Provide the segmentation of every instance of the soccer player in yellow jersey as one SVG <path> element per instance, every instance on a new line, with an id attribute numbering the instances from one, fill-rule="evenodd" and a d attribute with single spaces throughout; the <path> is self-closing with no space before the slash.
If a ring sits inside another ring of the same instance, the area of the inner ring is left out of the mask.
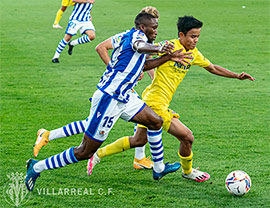
<path id="1" fill-rule="evenodd" d="M 59 23 L 62 17 L 63 12 L 65 12 L 66 8 L 69 6 L 74 6 L 74 2 L 71 1 L 73 0 L 62 0 L 62 4 L 61 8 L 57 11 L 56 17 L 53 25 L 53 28 L 59 29 L 63 29 L 63 27 L 59 25 Z"/>
<path id="2" fill-rule="evenodd" d="M 163 129 L 177 138 L 180 142 L 180 147 L 178 152 L 182 167 L 182 176 L 185 178 L 200 182 L 208 180 L 210 176 L 208 173 L 192 168 L 193 155 L 192 148 L 194 137 L 190 129 L 179 120 L 179 115 L 168 108 L 174 94 L 177 88 L 189 70 L 192 65 L 197 65 L 216 75 L 243 80 L 248 79 L 252 81 L 256 79 L 244 72 L 238 74 L 230 71 L 220 66 L 212 64 L 211 62 L 202 55 L 196 47 L 200 34 L 203 23 L 192 16 L 179 17 L 177 25 L 178 29 L 178 38 L 170 41 L 164 41 L 162 44 L 169 42 L 175 46 L 175 50 L 184 49 L 184 52 L 192 52 L 191 57 L 193 58 L 185 65 L 173 61 L 169 61 L 158 67 L 155 72 L 154 79 L 151 85 L 148 86 L 143 93 L 143 101 L 154 110 L 154 112 L 163 118 Z M 135 135 L 128 137 L 123 137 L 112 143 L 98 150 L 90 160 L 92 161 L 92 168 L 94 168 L 97 163 L 99 163 L 101 158 L 135 147 L 142 146 L 147 143 L 147 130 L 144 126 L 138 125 Z M 160 152 L 159 148 L 151 148 L 152 157 Z M 155 167 L 155 159 L 153 159 L 154 165 Z"/>

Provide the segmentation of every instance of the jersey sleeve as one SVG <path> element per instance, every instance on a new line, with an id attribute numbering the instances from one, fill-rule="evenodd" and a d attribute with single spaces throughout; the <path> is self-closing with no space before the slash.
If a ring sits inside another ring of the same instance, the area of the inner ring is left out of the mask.
<path id="1" fill-rule="evenodd" d="M 196 65 L 200 66 L 201 67 L 206 67 L 210 65 L 210 61 L 201 54 L 200 51 L 197 50 L 196 57 L 194 60 L 193 64 Z"/>
<path id="2" fill-rule="evenodd" d="M 133 47 L 134 43 L 139 40 L 144 41 L 142 42 L 147 42 L 148 40 L 148 39 L 144 33 L 141 31 L 139 30 L 135 32 L 134 31 L 131 43 L 132 45 L 132 49 L 135 50 Z"/>
<path id="3" fill-rule="evenodd" d="M 123 36 L 130 30 L 127 30 L 127 31 L 120 33 L 117 34 L 113 36 L 112 36 L 111 40 L 112 38 L 112 45 L 114 49 L 118 47 L 119 47 L 121 41 Z"/>

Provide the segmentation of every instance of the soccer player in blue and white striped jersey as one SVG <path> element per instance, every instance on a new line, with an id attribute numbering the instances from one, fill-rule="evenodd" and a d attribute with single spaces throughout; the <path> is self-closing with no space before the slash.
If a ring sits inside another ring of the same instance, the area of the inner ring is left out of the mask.
<path id="1" fill-rule="evenodd" d="M 37 138 L 33 150 L 33 154 L 36 158 L 41 148 L 49 143 L 49 141 L 60 138 L 67 137 L 77 134 L 84 133 L 85 131 L 85 126 L 87 123 L 88 118 L 85 120 L 75 121 L 68 124 L 59 128 L 49 131 L 45 129 L 39 129 L 37 133 Z M 131 30 L 126 31 L 121 33 L 116 34 L 100 43 L 96 48 L 96 50 L 102 60 L 107 66 L 110 61 L 110 57 L 108 53 L 108 50 L 114 49 L 118 47 L 124 35 Z M 141 147 L 135 147 L 135 153 L 133 165 L 134 169 L 150 169 L 153 167 L 153 163 L 145 154 L 145 146 Z M 143 12 L 151 14 L 156 18 L 159 19 L 159 13 L 157 9 L 151 6 L 147 6 L 142 9 L 139 13 Z M 154 75 L 154 69 L 147 71 L 152 80 Z M 144 74 L 142 73 L 138 80 L 142 79 Z M 137 124 L 135 124 L 134 133 L 136 130 Z M 147 58 L 151 58 L 151 55 L 148 55 Z M 88 172 L 89 176 L 92 173 Z M 136 93 L 135 89 L 133 93 Z"/>
<path id="2" fill-rule="evenodd" d="M 91 14 L 91 10 L 95 1 L 96 0 L 73 0 L 74 4 L 75 3 L 73 11 L 71 15 L 70 16 L 68 25 L 65 33 L 66 33 L 64 37 L 59 43 L 57 47 L 56 51 L 52 59 L 53 64 L 54 63 L 59 63 L 59 58 L 62 51 L 63 51 L 67 44 L 69 45 L 68 55 L 72 55 L 72 51 L 74 46 L 78 44 L 84 44 L 89 42 L 95 39 L 95 29 L 93 24 L 91 20 L 92 19 Z M 85 34 L 85 35 L 77 39 L 70 42 L 69 41 L 71 40 L 72 36 L 76 35 L 78 29 L 82 35 Z"/>
<path id="3" fill-rule="evenodd" d="M 25 183 L 29 191 L 33 190 L 36 180 L 44 170 L 59 168 L 74 163 L 91 158 L 97 150 L 106 139 L 113 126 L 119 118 L 141 124 L 148 128 L 148 140 L 150 144 L 156 145 L 157 141 L 159 145 L 159 152 L 151 155 L 158 159 L 154 162 L 153 175 L 154 179 L 159 179 L 167 174 L 176 171 L 181 167 L 180 163 L 168 164 L 163 164 L 163 148 L 161 136 L 163 120 L 135 94 L 131 90 L 140 75 L 142 70 L 146 71 L 156 67 L 164 63 L 169 60 L 180 61 L 172 51 L 175 46 L 168 44 L 162 46 L 149 44 L 155 40 L 157 33 L 158 21 L 153 15 L 145 13 L 140 13 L 135 20 L 135 28 L 132 28 L 128 33 L 124 35 L 120 43 L 119 47 L 115 48 L 111 56 L 111 60 L 98 85 L 98 88 L 92 97 L 92 102 L 89 119 L 88 120 L 82 142 L 79 146 L 70 148 L 63 152 L 41 161 L 36 161 L 32 159 L 28 160 L 27 165 L 27 174 L 25 179 Z M 155 59 L 146 60 L 146 53 L 165 53 L 165 55 Z"/>

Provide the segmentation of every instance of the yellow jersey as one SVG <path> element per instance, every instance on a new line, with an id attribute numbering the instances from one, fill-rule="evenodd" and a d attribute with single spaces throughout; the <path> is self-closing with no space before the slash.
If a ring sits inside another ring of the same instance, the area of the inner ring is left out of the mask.
<path id="1" fill-rule="evenodd" d="M 182 52 L 192 52 L 190 55 L 193 59 L 186 60 L 191 63 L 185 66 L 180 63 L 172 61 L 168 61 L 156 68 L 154 78 L 151 85 L 148 86 L 144 91 L 142 96 L 143 100 L 146 104 L 154 103 L 162 105 L 168 108 L 174 94 L 178 86 L 184 78 L 187 73 L 192 65 L 197 65 L 201 67 L 205 67 L 209 66 L 210 62 L 201 54 L 197 48 L 187 51 L 185 49 L 180 43 L 179 39 L 175 39 L 168 41 L 164 41 L 158 44 L 165 44 L 170 43 L 174 45 L 175 47 L 174 51 L 184 48 Z"/>

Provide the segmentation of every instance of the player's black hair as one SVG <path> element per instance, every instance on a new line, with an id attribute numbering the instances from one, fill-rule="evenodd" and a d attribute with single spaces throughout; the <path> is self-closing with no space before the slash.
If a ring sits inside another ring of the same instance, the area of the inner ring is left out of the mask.
<path id="1" fill-rule="evenodd" d="M 155 19 L 155 18 L 152 14 L 141 12 L 143 13 L 140 13 L 136 16 L 135 21 L 135 26 L 136 28 L 140 27 L 141 24 L 146 25 L 147 25 L 148 21 L 152 20 L 150 19 Z"/>
<path id="2" fill-rule="evenodd" d="M 197 19 L 192 16 L 186 16 L 182 17 L 179 17 L 178 20 L 177 25 L 178 31 L 178 35 L 181 32 L 185 33 L 183 34 L 186 35 L 187 33 L 187 32 L 194 28 L 201 28 L 203 25 L 203 23 Z"/>

